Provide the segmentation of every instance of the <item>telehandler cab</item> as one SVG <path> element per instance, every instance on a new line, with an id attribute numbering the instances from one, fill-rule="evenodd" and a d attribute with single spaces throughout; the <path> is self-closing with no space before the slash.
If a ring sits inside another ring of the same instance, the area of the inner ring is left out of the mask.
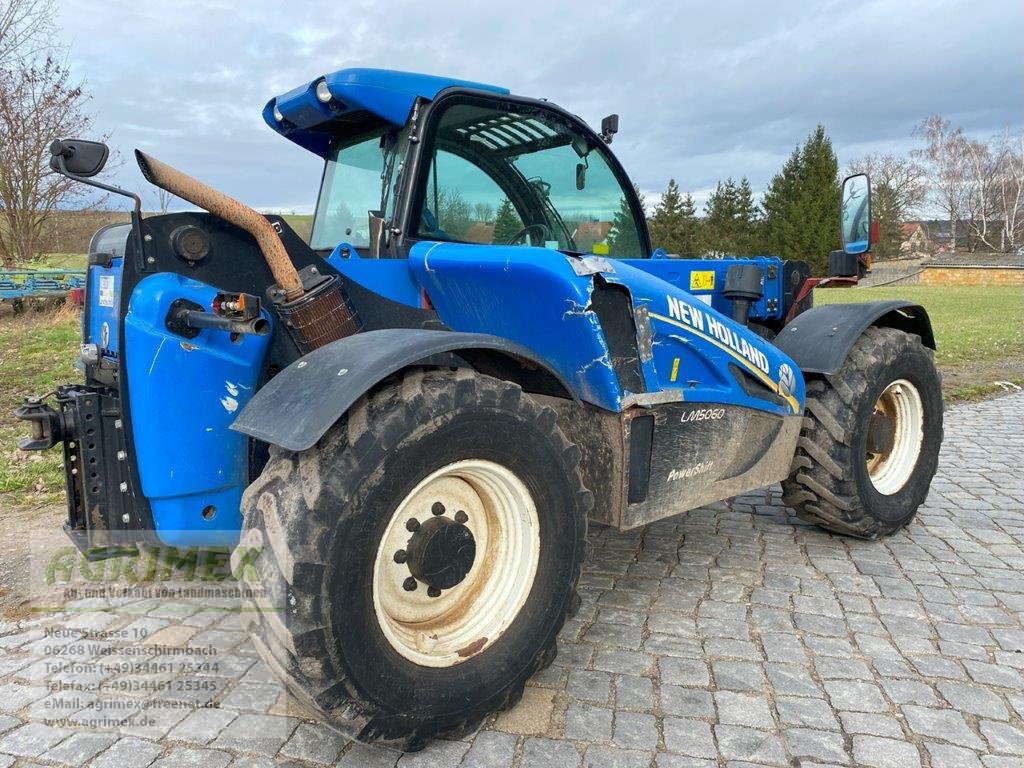
<path id="1" fill-rule="evenodd" d="M 559 630 L 581 603 L 576 591 L 590 521 L 624 530 L 781 481 L 786 502 L 803 518 L 837 533 L 876 539 L 906 526 L 926 497 L 942 436 L 942 404 L 929 317 L 921 307 L 901 300 L 811 308 L 813 279 L 807 264 L 775 258 L 679 259 L 653 248 L 635 189 L 609 148 L 618 120 L 607 118 L 599 134 L 559 106 L 489 85 L 394 71 L 349 68 L 314 80 L 267 103 L 263 118 L 279 134 L 325 159 L 325 168 L 308 245 L 281 217 L 262 215 L 144 153 L 135 152 L 145 179 L 206 211 L 142 217 L 137 197 L 131 223 L 100 229 L 90 249 L 81 356 L 84 382 L 60 386 L 52 404 L 32 398 L 18 412 L 33 428 L 27 451 L 60 445 L 66 462 L 69 535 L 90 558 L 113 556 L 131 545 L 225 547 L 260 555 L 238 571 L 245 595 L 241 615 L 261 656 L 302 706 L 358 738 L 415 750 L 436 735 L 462 732 L 520 699 L 526 680 L 554 659 Z M 843 183 L 840 236 L 844 249 L 832 255 L 832 282 L 856 282 L 871 238 L 868 178 L 854 175 Z M 104 145 L 69 139 L 52 145 L 54 170 L 116 192 L 92 180 L 107 158 Z"/>

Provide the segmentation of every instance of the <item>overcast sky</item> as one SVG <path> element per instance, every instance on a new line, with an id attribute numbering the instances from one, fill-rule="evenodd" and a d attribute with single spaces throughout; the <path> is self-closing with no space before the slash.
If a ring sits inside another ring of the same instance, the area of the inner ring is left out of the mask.
<path id="1" fill-rule="evenodd" d="M 821 121 L 832 138 L 841 164 L 871 151 L 908 151 L 914 124 L 937 112 L 979 137 L 1024 124 L 1024 4 L 1021 0 L 776 2 L 559 2 L 469 3 L 462 0 L 399 2 L 316 0 L 173 0 L 62 0 L 59 17 L 74 72 L 88 82 L 98 132 L 106 133 L 124 161 L 114 175 L 119 183 L 144 192 L 147 207 L 155 207 L 155 196 L 129 158 L 138 146 L 260 209 L 310 211 L 315 201 L 322 161 L 273 133 L 261 120 L 265 101 L 322 74 L 350 66 L 396 68 L 502 84 L 518 94 L 547 98 L 578 114 L 595 127 L 608 112 L 620 113 L 620 132 L 612 147 L 641 189 L 656 196 L 671 176 L 702 201 L 719 178 L 747 176 L 760 192 L 791 151 Z"/>

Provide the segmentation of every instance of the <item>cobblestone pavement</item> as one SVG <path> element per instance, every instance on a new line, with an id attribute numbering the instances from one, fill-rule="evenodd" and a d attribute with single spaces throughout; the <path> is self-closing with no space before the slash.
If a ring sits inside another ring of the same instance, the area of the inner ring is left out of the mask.
<path id="1" fill-rule="evenodd" d="M 410 756 L 351 743 L 324 727 L 294 717 L 241 630 L 237 615 L 185 602 L 78 600 L 59 613 L 0 627 L 0 766 L 89 765 L 99 768 L 269 766 L 596 766 L 678 768 L 835 765 L 1019 768 L 1024 762 L 1024 409 L 1024 394 L 949 410 L 942 462 L 927 504 L 909 530 L 882 542 L 841 539 L 795 522 L 778 503 L 778 491 L 745 496 L 622 536 L 606 529 L 591 533 L 594 551 L 583 578 L 584 607 L 565 630 L 556 664 L 532 680 L 521 703 L 463 741 L 438 742 Z M 215 647 L 216 665 L 198 665 L 182 678 L 123 662 L 164 658 L 141 650 Z M 182 684 L 155 692 L 134 684 L 161 679 Z"/>

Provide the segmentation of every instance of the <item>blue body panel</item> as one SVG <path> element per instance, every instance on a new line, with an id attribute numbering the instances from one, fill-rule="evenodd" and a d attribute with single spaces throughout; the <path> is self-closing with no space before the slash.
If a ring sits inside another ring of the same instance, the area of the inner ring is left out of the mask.
<path id="1" fill-rule="evenodd" d="M 758 334 L 708 305 L 686 291 L 638 268 L 631 262 L 620 261 L 611 263 L 613 272 L 604 276 L 606 280 L 628 287 L 635 306 L 646 308 L 653 330 L 653 361 L 657 372 L 659 389 L 682 388 L 682 400 L 744 406 L 785 416 L 800 413 L 804 405 L 804 382 L 795 362 Z M 729 371 L 729 365 L 734 365 L 780 397 L 780 401 L 775 402 L 748 394 Z"/>
<path id="2" fill-rule="evenodd" d="M 613 411 L 620 409 L 622 396 L 596 316 L 588 310 L 594 278 L 576 275 L 565 256 L 558 251 L 524 247 L 422 242 L 413 247 L 408 261 L 442 321 L 454 330 L 494 334 L 515 341 L 534 351 L 536 356 L 565 379 L 580 399 Z"/>
<path id="3" fill-rule="evenodd" d="M 414 277 L 408 259 L 373 259 L 360 257 L 356 248 L 344 242 L 335 248 L 331 255 L 326 259 L 329 264 L 348 278 L 371 291 L 397 302 L 414 307 L 420 307 L 422 299 L 421 290 Z"/>
<path id="4" fill-rule="evenodd" d="M 347 112 L 365 111 L 390 123 L 401 126 L 406 123 L 417 98 L 431 100 L 442 90 L 454 86 L 507 94 L 508 89 L 483 83 L 415 73 L 367 68 L 351 68 L 334 72 L 272 99 L 263 110 L 264 120 L 272 129 L 301 146 L 321 156 L 326 154 L 333 134 L 328 130 L 319 130 L 324 124 Z M 333 99 L 329 105 L 319 101 L 314 90 L 320 80 L 325 81 Z M 278 122 L 274 114 L 275 108 L 284 119 Z"/>
<path id="5" fill-rule="evenodd" d="M 568 382 L 579 399 L 614 412 L 623 409 L 632 393 L 621 391 L 597 315 L 589 308 L 596 272 L 603 280 L 627 287 L 635 308 L 646 307 L 653 333 L 652 360 L 640 362 L 647 392 L 672 391 L 673 399 L 745 406 L 783 416 L 803 411 L 803 382 L 796 365 L 769 342 L 675 286 L 627 263 L 595 259 L 582 261 L 555 251 L 539 248 L 423 242 L 415 245 L 409 257 L 412 268 L 444 323 L 457 331 L 490 333 L 510 339 L 534 351 L 539 358 Z M 776 400 L 749 394 L 730 372 L 730 363 L 779 396 Z M 585 265 L 594 273 L 578 274 L 572 261 Z"/>
<path id="6" fill-rule="evenodd" d="M 87 317 L 83 313 L 83 342 L 95 344 L 99 347 L 103 356 L 109 359 L 116 359 L 119 353 L 119 324 L 122 258 L 113 258 L 110 267 L 95 265 L 89 266 L 85 300 L 89 310 Z"/>
<path id="7" fill-rule="evenodd" d="M 721 313 L 731 315 L 731 302 L 723 293 L 726 275 L 730 266 L 737 264 L 758 264 L 764 277 L 764 297 L 750 305 L 750 318 L 756 320 L 781 319 L 783 310 L 782 260 L 776 257 L 759 256 L 752 258 L 730 258 L 709 260 L 701 259 L 680 259 L 660 258 L 629 260 L 622 262 L 655 276 L 691 294 Z M 708 285 L 710 272 L 713 288 L 699 287 Z"/>
<path id="8" fill-rule="evenodd" d="M 235 543 L 241 523 L 239 508 L 241 495 L 248 482 L 247 438 L 228 429 L 238 412 L 253 395 L 270 336 L 243 335 L 236 343 L 223 331 L 205 330 L 189 341 L 166 330 L 164 322 L 172 301 L 183 297 L 208 308 L 217 291 L 208 285 L 165 272 L 146 277 L 133 290 L 124 324 L 128 389 L 132 418 L 132 432 L 143 495 L 149 500 L 157 531 L 167 545 L 221 546 Z M 211 505 L 217 512 L 209 521 L 201 513 Z"/>

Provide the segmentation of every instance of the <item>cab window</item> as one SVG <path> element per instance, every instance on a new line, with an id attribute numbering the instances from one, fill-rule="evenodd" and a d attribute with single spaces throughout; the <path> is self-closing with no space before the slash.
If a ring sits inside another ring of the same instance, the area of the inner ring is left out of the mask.
<path id="1" fill-rule="evenodd" d="M 353 137 L 341 140 L 333 146 L 328 154 L 310 239 L 310 246 L 316 250 L 329 250 L 344 242 L 361 249 L 371 249 L 374 220 L 386 219 L 392 216 L 396 199 L 395 178 L 404 156 L 406 145 L 404 134 L 381 127 Z"/>
<path id="2" fill-rule="evenodd" d="M 638 215 L 626 191 L 615 174 L 600 140 L 578 131 L 571 122 L 556 113 L 530 107 L 508 108 L 468 101 L 447 107 L 437 122 L 429 167 L 418 199 L 422 200 L 416 230 L 418 237 L 463 242 L 538 246 L 579 253 L 608 255 L 617 258 L 646 258 Z"/>

